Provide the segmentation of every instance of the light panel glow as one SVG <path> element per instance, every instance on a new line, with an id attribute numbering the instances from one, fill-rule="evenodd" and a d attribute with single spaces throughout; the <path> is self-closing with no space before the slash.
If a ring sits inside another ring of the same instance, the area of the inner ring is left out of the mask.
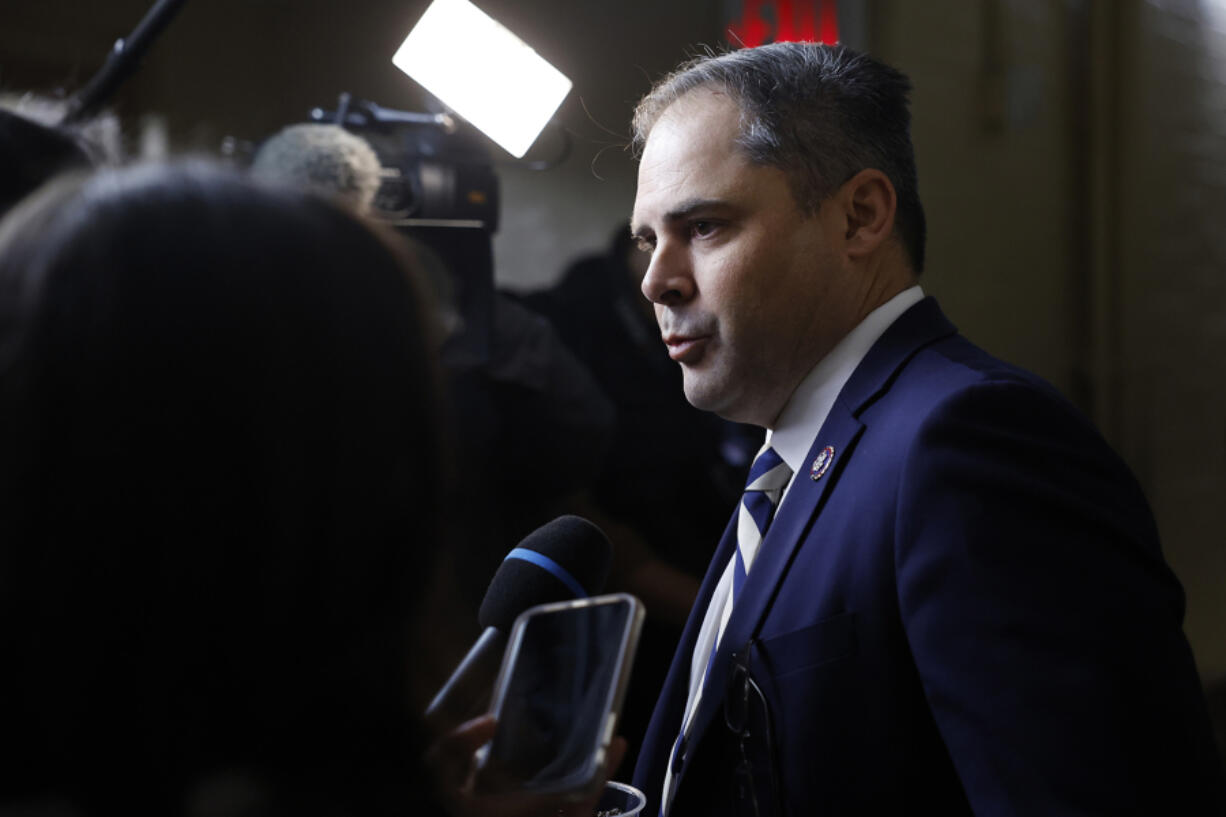
<path id="1" fill-rule="evenodd" d="M 503 26 L 466 0 L 434 0 L 395 54 L 392 63 L 518 159 L 524 155 L 572 87 L 571 81 Z"/>

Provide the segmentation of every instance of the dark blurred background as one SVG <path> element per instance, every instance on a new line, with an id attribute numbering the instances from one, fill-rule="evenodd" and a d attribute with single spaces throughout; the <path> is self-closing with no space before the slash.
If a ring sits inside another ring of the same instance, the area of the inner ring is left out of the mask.
<path id="1" fill-rule="evenodd" d="M 1188 591 L 1187 629 L 1206 685 L 1220 687 L 1226 674 L 1226 295 L 1226 0 L 843 0 L 837 4 L 842 39 L 904 69 L 916 83 L 913 103 L 921 189 L 931 229 L 925 286 L 966 334 L 995 353 L 1044 375 L 1084 408 L 1136 471 L 1155 509 L 1169 560 Z M 129 155 L 185 151 L 219 153 L 224 139 L 256 142 L 317 106 L 334 107 L 341 91 L 394 108 L 421 110 L 428 104 L 424 91 L 390 64 L 391 55 L 427 5 L 419 0 L 190 0 L 113 104 Z M 653 80 L 701 45 L 721 46 L 729 23 L 753 11 L 752 0 L 479 0 L 478 5 L 521 37 L 575 82 L 556 119 L 572 134 L 574 150 L 562 165 L 548 172 L 529 172 L 491 144 L 502 183 L 502 224 L 494 240 L 496 282 L 523 293 L 551 286 L 574 256 L 604 247 L 612 226 L 628 217 L 634 196 L 634 162 L 625 147 L 631 106 Z M 0 92 L 56 94 L 73 91 L 97 69 L 116 38 L 126 35 L 150 6 L 149 0 L 7 0 L 0 14 Z M 476 55 L 471 71 L 496 71 Z"/>

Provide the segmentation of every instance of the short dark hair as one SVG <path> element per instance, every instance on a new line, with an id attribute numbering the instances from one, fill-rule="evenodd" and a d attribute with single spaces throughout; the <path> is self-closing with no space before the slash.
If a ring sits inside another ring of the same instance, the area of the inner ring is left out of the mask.
<path id="1" fill-rule="evenodd" d="M 926 234 L 925 218 L 919 197 L 908 104 L 911 82 L 903 73 L 871 57 L 842 46 L 787 42 L 692 58 L 655 85 L 639 103 L 634 113 L 634 147 L 640 152 L 659 117 L 673 102 L 697 88 L 717 88 L 729 94 L 742 110 L 742 127 L 737 143 L 751 161 L 787 171 L 796 201 L 807 210 L 814 210 L 841 185 L 862 169 L 875 168 L 887 174 L 898 196 L 896 227 L 916 273 L 923 271 Z"/>

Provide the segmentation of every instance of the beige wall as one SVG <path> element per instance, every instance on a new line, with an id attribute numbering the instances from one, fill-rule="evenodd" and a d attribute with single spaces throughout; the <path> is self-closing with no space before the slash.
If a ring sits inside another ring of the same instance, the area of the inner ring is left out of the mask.
<path id="1" fill-rule="evenodd" d="M 922 286 L 939 297 L 947 313 L 966 334 L 996 354 L 1042 374 L 1067 393 L 1073 388 L 1077 363 L 1072 338 L 1075 293 L 1070 188 L 1071 146 L 1064 22 L 1059 3 L 1018 2 L 1018 10 L 976 0 L 943 0 L 920 3 L 895 0 L 878 4 L 873 15 L 876 53 L 908 73 L 914 82 L 913 125 L 921 192 L 929 222 L 929 250 Z"/>
<path id="2" fill-rule="evenodd" d="M 1120 359 L 1122 378 L 1120 441 L 1124 452 L 1139 470 L 1160 523 L 1169 559 L 1186 586 L 1189 600 L 1187 627 L 1205 676 L 1226 678 L 1226 29 L 1226 4 L 1222 0 L 1134 2 L 1119 11 L 1119 253 Z"/>
<path id="3" fill-rule="evenodd" d="M 881 0 L 873 5 L 874 49 L 914 78 L 914 132 L 931 244 L 924 286 L 941 300 L 959 328 L 990 350 L 1045 376 L 1086 409 L 1137 472 L 1155 509 L 1167 557 L 1188 591 L 1187 631 L 1206 681 L 1226 677 L 1226 305 L 1226 3 L 1221 0 L 927 0 Z"/>

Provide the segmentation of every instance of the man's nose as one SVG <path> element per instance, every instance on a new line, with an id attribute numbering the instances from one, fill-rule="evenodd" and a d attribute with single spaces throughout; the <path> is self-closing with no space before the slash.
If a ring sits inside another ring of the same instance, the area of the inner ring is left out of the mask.
<path id="1" fill-rule="evenodd" d="M 694 296 L 696 289 L 689 262 L 684 252 L 679 248 L 667 246 L 658 246 L 652 256 L 651 260 L 641 285 L 642 293 L 652 302 L 663 305 L 670 306 L 685 302 Z"/>

